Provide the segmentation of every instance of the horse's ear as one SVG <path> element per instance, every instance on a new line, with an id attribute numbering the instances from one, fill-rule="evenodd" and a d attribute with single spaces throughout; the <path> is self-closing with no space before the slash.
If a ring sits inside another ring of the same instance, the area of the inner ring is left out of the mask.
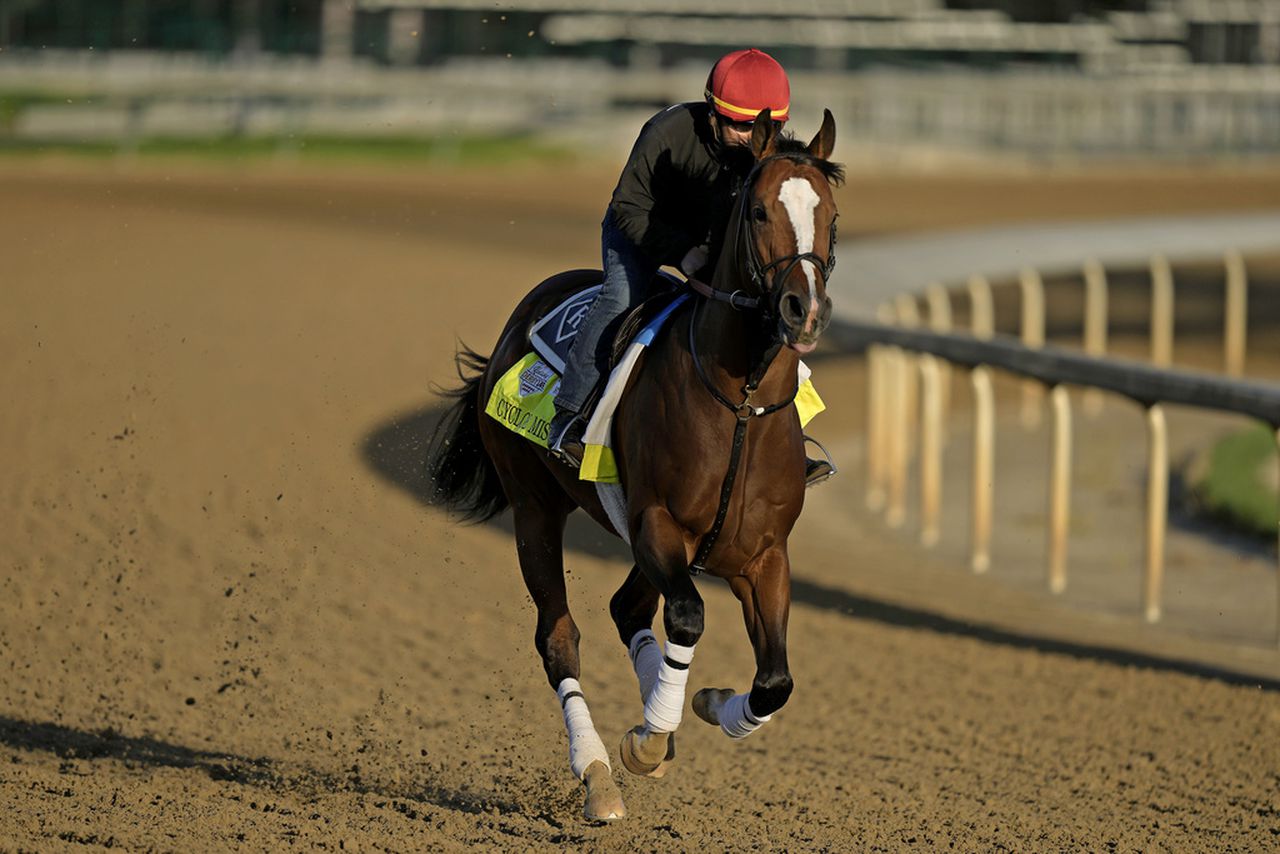
<path id="1" fill-rule="evenodd" d="M 770 108 L 765 108 L 754 119 L 751 141 L 751 150 L 757 162 L 774 154 L 774 145 L 777 137 L 778 129 L 777 124 L 771 119 L 771 112 Z"/>
<path id="2" fill-rule="evenodd" d="M 808 146 L 808 153 L 819 160 L 828 160 L 833 152 L 836 132 L 834 119 L 830 110 L 824 108 L 823 122 L 818 132 Z"/>

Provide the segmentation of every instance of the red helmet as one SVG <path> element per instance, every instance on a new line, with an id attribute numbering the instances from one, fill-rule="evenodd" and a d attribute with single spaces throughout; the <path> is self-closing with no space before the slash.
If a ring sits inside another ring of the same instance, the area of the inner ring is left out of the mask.
<path id="1" fill-rule="evenodd" d="M 770 109 L 772 118 L 777 121 L 787 121 L 789 111 L 790 89 L 787 75 L 779 63 L 769 55 L 757 49 L 747 49 L 729 53 L 716 62 L 709 76 L 706 89 L 706 99 L 717 113 L 734 122 L 751 122 L 765 108 Z"/>

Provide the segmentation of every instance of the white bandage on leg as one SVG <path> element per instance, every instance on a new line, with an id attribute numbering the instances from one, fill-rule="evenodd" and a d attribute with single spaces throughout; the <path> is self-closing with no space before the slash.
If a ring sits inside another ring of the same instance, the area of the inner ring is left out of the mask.
<path id="1" fill-rule="evenodd" d="M 749 694 L 735 694 L 722 705 L 719 712 L 719 719 L 722 730 L 730 737 L 736 739 L 744 738 L 758 729 L 761 725 L 769 720 L 771 716 L 757 716 L 752 713 L 749 707 Z"/>
<path id="2" fill-rule="evenodd" d="M 639 683 L 642 702 L 647 702 L 658 679 L 658 673 L 662 658 L 655 635 L 650 629 L 642 629 L 635 634 L 629 643 L 629 652 Z"/>
<path id="3" fill-rule="evenodd" d="M 682 719 L 686 686 L 689 674 L 688 669 L 694 654 L 694 646 L 683 646 L 667 641 L 665 645 L 665 653 L 658 669 L 657 681 L 645 703 L 644 718 L 647 728 L 652 732 L 673 732 L 677 730 Z"/>
<path id="4" fill-rule="evenodd" d="M 569 759 L 572 772 L 580 781 L 593 761 L 600 761 L 611 768 L 607 752 L 595 728 L 578 680 L 566 677 L 556 690 L 562 706 L 569 744 Z"/>

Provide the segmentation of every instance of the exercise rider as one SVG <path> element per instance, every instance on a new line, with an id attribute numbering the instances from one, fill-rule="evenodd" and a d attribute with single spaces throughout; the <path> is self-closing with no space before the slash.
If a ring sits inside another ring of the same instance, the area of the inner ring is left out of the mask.
<path id="1" fill-rule="evenodd" d="M 603 287 L 578 328 L 555 400 L 556 412 L 549 429 L 548 446 L 560 459 L 575 467 L 582 462 L 585 421 L 583 409 L 609 363 L 611 344 L 626 313 L 648 296 L 660 265 L 677 266 L 687 276 L 698 279 L 714 270 L 736 196 L 754 164 L 750 144 L 755 117 L 767 107 L 778 124 L 787 121 L 790 97 L 789 80 L 779 63 L 763 51 L 750 49 L 731 52 L 716 62 L 708 78 L 704 100 L 673 105 L 651 118 L 644 126 L 623 169 L 602 223 Z M 827 460 L 806 460 L 806 484 L 813 485 L 835 474 Z"/>

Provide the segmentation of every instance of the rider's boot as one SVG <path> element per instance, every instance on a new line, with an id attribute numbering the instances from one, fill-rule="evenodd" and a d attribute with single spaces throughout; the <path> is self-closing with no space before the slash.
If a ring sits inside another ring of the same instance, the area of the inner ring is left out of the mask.
<path id="1" fill-rule="evenodd" d="M 547 447 L 551 454 L 574 469 L 580 468 L 585 450 L 583 435 L 586 426 L 579 413 L 566 409 L 557 410 L 549 426 Z"/>

